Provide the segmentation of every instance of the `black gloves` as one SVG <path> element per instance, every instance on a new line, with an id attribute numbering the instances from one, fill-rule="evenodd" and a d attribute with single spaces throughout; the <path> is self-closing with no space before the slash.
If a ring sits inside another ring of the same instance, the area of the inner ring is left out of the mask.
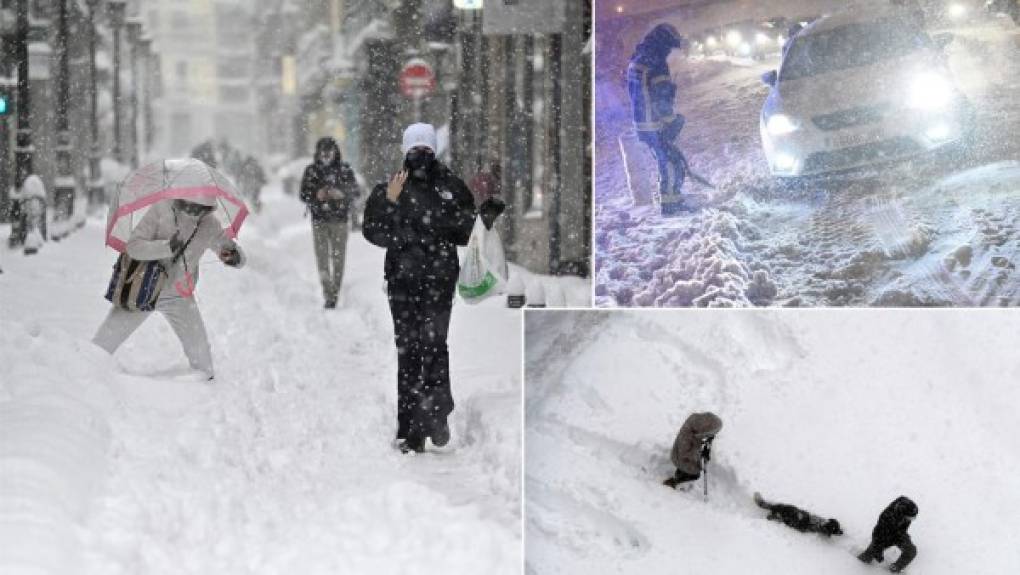
<path id="1" fill-rule="evenodd" d="M 175 231 L 174 235 L 168 240 L 169 246 L 171 250 L 174 257 L 176 257 L 182 248 L 184 242 L 179 239 L 177 231 Z"/>
<path id="2" fill-rule="evenodd" d="M 237 266 L 240 262 L 240 253 L 236 250 L 226 250 L 227 256 L 222 259 L 223 263 L 229 266 Z"/>
<path id="3" fill-rule="evenodd" d="M 488 198 L 479 207 L 478 212 L 486 229 L 491 231 L 494 221 L 504 212 L 506 205 L 500 198 Z"/>
<path id="4" fill-rule="evenodd" d="M 709 462 L 711 458 L 711 447 L 712 437 L 707 439 L 703 440 L 701 447 L 700 454 L 701 458 L 706 462 Z"/>

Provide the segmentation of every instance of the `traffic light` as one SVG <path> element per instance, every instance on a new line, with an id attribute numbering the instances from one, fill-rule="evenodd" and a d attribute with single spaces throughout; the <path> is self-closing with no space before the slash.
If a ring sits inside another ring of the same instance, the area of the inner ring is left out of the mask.
<path id="1" fill-rule="evenodd" d="M 0 117 L 6 116 L 9 112 L 10 108 L 9 100 L 9 96 L 4 93 L 0 93 Z"/>

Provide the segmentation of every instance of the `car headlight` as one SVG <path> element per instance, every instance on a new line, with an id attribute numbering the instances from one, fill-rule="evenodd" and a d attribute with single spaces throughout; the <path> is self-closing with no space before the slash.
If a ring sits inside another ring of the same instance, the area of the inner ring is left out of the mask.
<path id="1" fill-rule="evenodd" d="M 910 87 L 909 104 L 911 108 L 923 110 L 940 110 L 945 108 L 953 101 L 954 95 L 952 84 L 944 77 L 935 73 L 923 73 L 914 78 Z"/>
<path id="2" fill-rule="evenodd" d="M 798 129 L 797 123 L 785 114 L 778 113 L 769 117 L 766 121 L 766 128 L 769 134 L 773 136 L 779 136 L 791 133 Z"/>

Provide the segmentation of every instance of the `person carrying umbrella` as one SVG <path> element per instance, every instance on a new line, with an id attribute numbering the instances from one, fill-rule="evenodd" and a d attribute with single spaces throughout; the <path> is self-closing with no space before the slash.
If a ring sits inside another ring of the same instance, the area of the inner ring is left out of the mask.
<path id="1" fill-rule="evenodd" d="M 415 123 L 406 129 L 402 139 L 403 168 L 386 183 L 377 184 L 366 202 L 363 233 L 368 242 L 386 249 L 384 270 L 398 356 L 397 439 L 402 452 L 423 452 L 426 438 L 440 448 L 449 441 L 448 416 L 454 408 L 450 380 L 447 338 L 459 266 L 457 247 L 467 245 L 477 215 L 472 193 L 462 180 L 436 158 L 437 136 L 432 124 Z M 504 208 L 502 201 L 492 198 L 483 203 L 479 211 L 484 224 L 489 228 Z"/>
<path id="2" fill-rule="evenodd" d="M 224 264 L 237 268 L 244 267 L 246 256 L 234 238 L 248 212 L 226 177 L 198 159 L 156 161 L 140 168 L 126 179 L 111 210 L 107 228 L 107 244 L 139 263 L 159 261 L 167 279 L 156 296 L 154 309 L 164 316 L 179 339 L 191 367 L 210 380 L 215 376 L 206 329 L 193 293 L 199 278 L 199 262 L 205 251 L 212 250 Z M 110 296 L 114 287 L 112 282 L 107 298 L 114 304 L 91 341 L 111 354 L 151 315 L 146 311 L 125 309 L 125 301 Z M 225 228 L 221 219 L 230 222 Z"/>

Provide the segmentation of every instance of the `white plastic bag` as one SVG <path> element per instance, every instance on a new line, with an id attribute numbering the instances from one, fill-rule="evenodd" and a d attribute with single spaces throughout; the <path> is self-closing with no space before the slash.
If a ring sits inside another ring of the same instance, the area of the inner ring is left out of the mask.
<path id="1" fill-rule="evenodd" d="M 461 298 L 468 303 L 477 303 L 488 297 L 504 293 L 508 275 L 508 270 L 501 238 L 495 229 L 486 230 L 480 216 L 476 218 L 459 274 L 457 286 Z"/>

